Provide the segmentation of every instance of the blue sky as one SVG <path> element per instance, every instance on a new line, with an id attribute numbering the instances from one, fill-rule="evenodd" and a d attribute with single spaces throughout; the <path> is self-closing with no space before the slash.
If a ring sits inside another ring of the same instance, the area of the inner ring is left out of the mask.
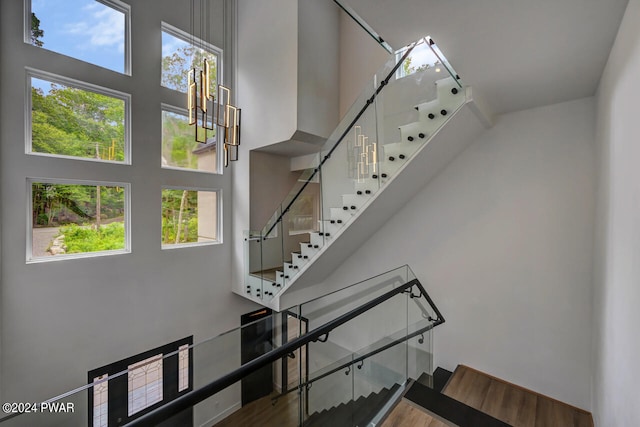
<path id="1" fill-rule="evenodd" d="M 44 48 L 92 63 L 119 72 L 124 72 L 124 27 L 125 23 L 124 14 L 93 0 L 32 0 L 32 10 L 40 21 L 40 29 L 44 30 L 44 35 L 41 39 L 44 43 Z"/>
<path id="2" fill-rule="evenodd" d="M 40 29 L 44 31 L 44 36 L 39 39 L 44 43 L 43 48 L 50 50 L 113 70 L 121 73 L 125 71 L 125 14 L 94 0 L 31 0 L 31 9 L 40 21 Z M 169 56 L 180 48 L 187 47 L 190 43 L 163 31 L 162 42 L 162 50 L 163 56 Z M 46 94 L 50 89 L 50 84 L 42 80 L 33 79 L 33 86 L 42 89 Z M 168 86 L 186 92 L 186 88 Z"/>

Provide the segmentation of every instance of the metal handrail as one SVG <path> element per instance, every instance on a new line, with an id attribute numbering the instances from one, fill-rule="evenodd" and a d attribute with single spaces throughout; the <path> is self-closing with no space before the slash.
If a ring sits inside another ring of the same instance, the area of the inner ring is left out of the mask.
<path id="1" fill-rule="evenodd" d="M 198 389 L 189 392 L 160 407 L 141 416 L 125 425 L 129 427 L 136 427 L 154 425 L 197 404 L 237 382 L 248 375 L 284 357 L 310 342 L 325 341 L 331 331 L 379 305 L 396 295 L 408 291 L 410 292 L 415 285 L 426 298 L 427 294 L 418 279 L 413 279 L 403 285 L 389 291 L 354 309 L 295 339 L 284 344 L 277 349 L 264 354 L 248 362 L 237 369 Z M 434 311 L 442 322 L 444 321 L 436 307 L 432 304 Z M 429 297 L 428 302 L 432 303 Z"/>

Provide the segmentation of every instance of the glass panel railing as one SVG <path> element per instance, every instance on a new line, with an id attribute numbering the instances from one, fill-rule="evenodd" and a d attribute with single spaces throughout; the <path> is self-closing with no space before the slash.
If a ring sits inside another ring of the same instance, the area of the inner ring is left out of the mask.
<path id="1" fill-rule="evenodd" d="M 310 169 L 299 181 L 261 232 L 263 236 L 272 236 L 280 227 L 283 243 L 275 246 L 266 240 L 260 241 L 263 249 L 248 251 L 253 258 L 256 252 L 261 254 L 261 260 L 250 259 L 251 270 L 258 264 L 261 272 L 273 268 L 283 273 L 283 282 L 277 292 L 261 291 L 261 299 L 267 302 L 296 280 L 296 276 L 362 212 L 385 186 L 398 174 L 466 101 L 463 85 L 456 73 L 430 38 L 424 38 L 395 54 L 374 76 L 325 143 L 318 159 L 318 168 Z M 311 216 L 314 226 L 293 235 L 287 231 L 294 224 L 303 223 L 306 219 L 296 218 L 301 206 L 314 205 L 313 212 L 318 212 L 317 217 Z M 270 265 L 266 260 L 279 262 L 279 266 Z"/>
<path id="2" fill-rule="evenodd" d="M 335 329 L 321 341 L 310 343 L 309 364 L 310 375 L 306 385 L 309 412 L 308 425 L 323 425 L 314 423 L 331 416 L 338 416 L 345 425 L 367 425 L 393 395 L 394 391 L 408 380 L 424 374 L 428 379 L 432 375 L 431 338 L 430 334 L 437 318 L 430 315 L 434 310 L 426 310 L 430 305 L 420 290 L 397 294 L 345 324 Z M 309 321 L 310 325 L 321 324 L 332 318 L 344 315 L 402 284 L 415 279 L 412 271 L 406 266 L 301 305 L 299 314 Z"/>
<path id="3" fill-rule="evenodd" d="M 348 16 L 368 34 L 371 38 L 389 53 L 393 53 L 392 47 L 386 42 L 383 39 L 373 28 L 356 13 L 346 2 L 342 1 L 334 0 L 334 1 Z"/>
<path id="4" fill-rule="evenodd" d="M 407 349 L 405 345 L 399 344 L 374 354 L 354 365 L 354 392 L 356 407 L 353 426 L 360 425 L 368 425 L 372 420 L 383 408 L 386 403 L 393 398 L 394 391 L 403 386 L 407 380 L 406 370 L 407 362 Z"/>
<path id="5" fill-rule="evenodd" d="M 244 291 L 246 296 L 258 300 L 271 299 L 280 289 L 284 287 L 292 276 L 296 274 L 298 269 L 302 268 L 318 249 L 311 245 L 310 234 L 316 234 L 321 231 L 320 210 L 316 205 L 320 196 L 320 176 L 313 167 L 302 171 L 294 186 L 262 229 L 257 231 L 245 231 L 245 284 Z"/>
<path id="6" fill-rule="evenodd" d="M 346 407 L 348 403 L 353 400 L 353 384 L 352 355 L 347 355 L 341 359 L 340 364 L 346 366 L 337 370 L 323 369 L 315 372 L 316 380 L 305 385 L 305 421 L 303 425 L 327 425 L 331 423 L 323 423 L 323 418 L 330 417 L 335 417 L 343 422 L 350 419 L 352 414 L 349 408 Z M 339 413 L 329 413 L 334 408 L 339 410 Z"/>
<path id="7" fill-rule="evenodd" d="M 132 363 L 127 369 L 106 373 L 91 383 L 49 399 L 44 396 L 13 396 L 9 390 L 4 398 L 11 401 L 47 402 L 44 406 L 39 404 L 37 412 L 26 413 L 27 407 L 16 407 L 16 411 L 26 412 L 0 419 L 0 424 L 7 427 L 40 425 L 49 426 L 156 425 L 159 419 L 174 422 L 165 425 L 265 425 L 296 426 L 311 418 L 312 414 L 342 405 L 340 416 L 359 424 L 361 409 L 360 402 L 402 383 L 414 373 L 431 372 L 431 348 L 423 348 L 424 342 L 430 343 L 428 332 L 443 319 L 407 265 L 279 313 L 254 313 L 264 317 L 193 345 L 181 346 L 178 350 Z M 150 421 L 148 411 L 160 418 Z M 168 411 L 159 415 L 158 410 Z"/>

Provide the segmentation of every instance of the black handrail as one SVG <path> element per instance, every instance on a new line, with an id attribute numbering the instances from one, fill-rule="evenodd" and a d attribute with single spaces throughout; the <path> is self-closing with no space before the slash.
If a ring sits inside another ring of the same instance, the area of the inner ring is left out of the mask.
<path id="1" fill-rule="evenodd" d="M 418 280 L 414 279 L 403 285 L 389 291 L 354 309 L 295 339 L 284 344 L 277 349 L 264 354 L 243 365 L 234 371 L 223 376 L 197 390 L 193 390 L 158 408 L 130 422 L 125 426 L 132 427 L 156 425 L 174 415 L 197 404 L 237 382 L 248 375 L 267 365 L 281 359 L 301 347 L 311 342 L 319 341 L 321 337 L 326 336 L 333 330 L 379 305 L 396 295 L 409 291 L 415 286 L 426 296 L 426 292 Z M 434 305 L 434 311 L 438 312 Z"/>
<path id="2" fill-rule="evenodd" d="M 356 116 L 350 123 L 324 158 L 320 162 L 317 168 L 315 168 L 311 175 L 288 204 L 281 212 L 279 216 L 266 233 L 262 236 L 265 240 L 282 219 L 310 182 L 320 170 L 322 166 L 331 156 L 331 155 L 364 113 L 373 102 L 378 95 L 388 83 L 390 79 L 394 76 L 397 70 L 409 55 L 418 42 L 414 42 L 405 52 L 401 59 L 397 61 L 395 65 L 388 75 L 380 83 L 376 90 L 361 109 Z"/>
<path id="3" fill-rule="evenodd" d="M 342 4 L 337 0 L 333 1 L 367 33 L 381 46 L 389 53 L 393 53 L 392 47 L 386 42 L 365 22 L 358 16 L 355 13 L 351 8 L 349 8 Z"/>

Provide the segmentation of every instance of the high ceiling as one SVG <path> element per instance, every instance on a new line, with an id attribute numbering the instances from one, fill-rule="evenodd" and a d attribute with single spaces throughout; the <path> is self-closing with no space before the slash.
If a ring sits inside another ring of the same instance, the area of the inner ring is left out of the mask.
<path id="1" fill-rule="evenodd" d="M 594 95 L 627 4 L 628 0 L 445 0 L 341 0 L 358 14 L 394 48 L 399 48 L 425 35 L 431 35 L 466 84 L 473 86 L 482 96 L 495 113 L 515 111 Z"/>

